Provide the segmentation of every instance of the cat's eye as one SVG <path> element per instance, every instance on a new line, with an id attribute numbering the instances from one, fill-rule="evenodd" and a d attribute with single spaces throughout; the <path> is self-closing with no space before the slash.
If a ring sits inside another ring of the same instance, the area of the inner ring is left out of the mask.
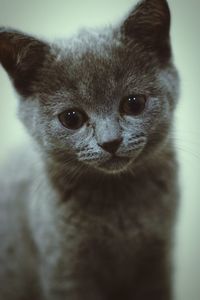
<path id="1" fill-rule="evenodd" d="M 88 119 L 87 115 L 83 112 L 77 109 L 72 109 L 64 111 L 60 114 L 59 115 L 58 117 L 62 125 L 67 128 L 72 130 L 76 130 L 82 127 L 84 124 Z"/>
<path id="2" fill-rule="evenodd" d="M 123 114 L 129 115 L 133 115 L 136 116 L 140 114 L 144 111 L 146 102 L 147 99 L 145 95 L 130 95 L 128 96 L 123 98 L 121 103 L 120 106 L 120 112 Z"/>

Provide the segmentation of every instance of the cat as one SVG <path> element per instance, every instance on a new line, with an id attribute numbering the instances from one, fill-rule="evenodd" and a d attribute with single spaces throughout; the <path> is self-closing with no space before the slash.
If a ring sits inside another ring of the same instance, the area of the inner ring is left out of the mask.
<path id="1" fill-rule="evenodd" d="M 0 62 L 7 72 L 19 96 L 18 114 L 30 136 L 30 141 L 20 149 L 15 151 L 7 164 L 1 170 L 0 183 L 0 300 L 142 300 L 146 299 L 169 300 L 173 299 L 173 271 L 172 256 L 175 224 L 179 196 L 177 159 L 173 144 L 172 133 L 175 107 L 178 101 L 179 77 L 173 61 L 170 39 L 170 10 L 166 0 L 143 0 L 138 3 L 122 21 L 115 25 L 99 29 L 81 30 L 75 36 L 62 41 L 58 40 L 50 43 L 9 28 L 0 28 Z"/>

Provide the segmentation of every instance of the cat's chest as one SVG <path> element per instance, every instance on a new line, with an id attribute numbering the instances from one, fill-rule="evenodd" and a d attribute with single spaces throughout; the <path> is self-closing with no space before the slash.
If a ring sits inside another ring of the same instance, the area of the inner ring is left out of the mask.
<path id="1" fill-rule="evenodd" d="M 123 189 L 116 186 L 108 190 L 101 189 L 97 190 L 86 190 L 75 193 L 66 205 L 64 213 L 65 223 L 63 229 L 66 235 L 67 231 L 71 237 L 76 236 L 81 245 L 81 249 L 93 253 L 110 253 L 111 257 L 126 260 L 126 257 L 130 257 L 130 253 L 138 251 L 145 239 L 148 240 L 154 237 L 159 237 L 161 233 L 171 225 L 171 215 L 174 206 L 173 191 L 165 193 L 160 184 L 154 183 L 149 183 L 145 187 L 141 184 L 136 187 L 133 185 L 127 187 L 127 189 Z"/>
<path id="2" fill-rule="evenodd" d="M 64 273 L 67 269 L 70 277 L 74 272 L 82 276 L 98 276 L 97 281 L 103 281 L 110 286 L 112 283 L 119 284 L 123 281 L 123 278 L 133 278 L 135 273 L 135 268 L 142 256 L 142 252 L 151 246 L 150 244 L 156 244 L 171 225 L 172 219 L 170 215 L 174 208 L 174 192 L 171 184 L 164 186 L 158 181 L 142 181 L 132 182 L 123 187 L 119 185 L 104 186 L 104 185 L 93 186 L 89 184 L 82 189 L 80 188 L 73 191 L 65 201 L 61 203 L 52 198 L 53 209 L 48 200 L 42 209 L 40 200 L 33 203 L 40 203 L 40 217 L 37 208 L 36 237 L 45 258 L 51 256 L 54 266 L 61 266 Z M 49 193 L 44 195 L 40 194 L 40 198 L 47 198 L 54 193 Z M 53 196 L 57 197 L 57 193 Z M 41 223 L 41 227 L 37 225 Z"/>
<path id="3" fill-rule="evenodd" d="M 113 205 L 104 203 L 105 199 L 101 199 L 104 207 L 96 205 L 92 206 L 91 203 L 84 210 L 73 206 L 68 206 L 68 213 L 65 214 L 65 220 L 67 226 L 63 227 L 67 243 L 66 248 L 71 249 L 70 253 L 70 261 L 76 261 L 72 268 L 78 270 L 78 274 L 94 274 L 98 282 L 103 280 L 103 284 L 110 286 L 113 284 L 117 286 L 127 284 L 122 281 L 126 278 L 126 280 L 134 278 L 138 262 L 140 257 L 142 260 L 142 253 L 143 249 L 147 249 L 149 245 L 149 241 L 159 237 L 162 224 L 158 227 L 159 223 L 154 214 L 152 221 L 152 212 L 145 213 L 143 205 L 131 205 L 130 200 L 134 201 L 131 194 L 129 199 L 125 194 L 121 203 L 117 202 Z"/>
<path id="4" fill-rule="evenodd" d="M 149 181 L 132 182 L 124 186 L 117 185 L 117 184 L 106 187 L 103 185 L 94 188 L 91 186 L 73 193 L 66 203 L 66 209 L 64 212 L 67 222 L 72 223 L 81 228 L 85 228 L 90 234 L 98 232 L 98 236 L 105 236 L 105 232 L 109 232 L 114 238 L 118 238 L 132 239 L 139 231 L 158 226 L 159 227 L 165 224 L 165 219 L 168 220 L 176 202 L 176 189 L 170 182 L 154 179 Z"/>

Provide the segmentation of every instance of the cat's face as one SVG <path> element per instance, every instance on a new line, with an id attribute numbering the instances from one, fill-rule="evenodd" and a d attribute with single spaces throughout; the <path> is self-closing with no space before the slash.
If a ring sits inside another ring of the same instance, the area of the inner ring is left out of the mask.
<path id="1" fill-rule="evenodd" d="M 67 40 L 61 47 L 59 42 L 49 45 L 26 36 L 22 37 L 19 33 L 1 31 L 0 36 L 5 44 L 1 57 L 2 63 L 11 76 L 17 89 L 21 96 L 19 112 L 21 118 L 32 135 L 38 142 L 48 156 L 65 163 L 75 164 L 79 163 L 86 167 L 93 168 L 110 173 L 122 172 L 134 163 L 140 162 L 156 153 L 164 144 L 169 135 L 177 94 L 177 74 L 171 62 L 171 57 L 169 41 L 169 12 L 165 1 L 157 0 L 150 2 L 146 0 L 141 3 L 119 27 L 114 29 L 108 28 L 93 32 L 82 31 L 76 38 Z M 15 39 L 23 50 L 14 57 L 9 56 L 11 42 Z M 16 59 L 21 69 L 17 68 Z M 151 17 L 153 23 L 148 23 Z M 148 9 L 153 10 L 150 15 Z"/>

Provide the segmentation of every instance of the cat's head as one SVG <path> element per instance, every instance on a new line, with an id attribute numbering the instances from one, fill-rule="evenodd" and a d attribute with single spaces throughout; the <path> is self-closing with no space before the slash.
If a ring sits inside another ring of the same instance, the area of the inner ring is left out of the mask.
<path id="1" fill-rule="evenodd" d="M 144 0 L 138 4 L 123 22 L 113 28 L 104 28 L 100 30 L 82 31 L 73 38 L 60 42 L 48 43 L 16 31 L 2 28 L 0 32 L 0 62 L 8 73 L 20 97 L 19 115 L 28 130 L 49 158 L 73 165 L 80 165 L 111 173 L 119 172 L 126 169 L 135 163 L 154 156 L 164 145 L 169 135 L 174 110 L 177 99 L 177 91 L 178 77 L 172 62 L 170 42 L 170 15 L 168 6 L 165 0 Z"/>

